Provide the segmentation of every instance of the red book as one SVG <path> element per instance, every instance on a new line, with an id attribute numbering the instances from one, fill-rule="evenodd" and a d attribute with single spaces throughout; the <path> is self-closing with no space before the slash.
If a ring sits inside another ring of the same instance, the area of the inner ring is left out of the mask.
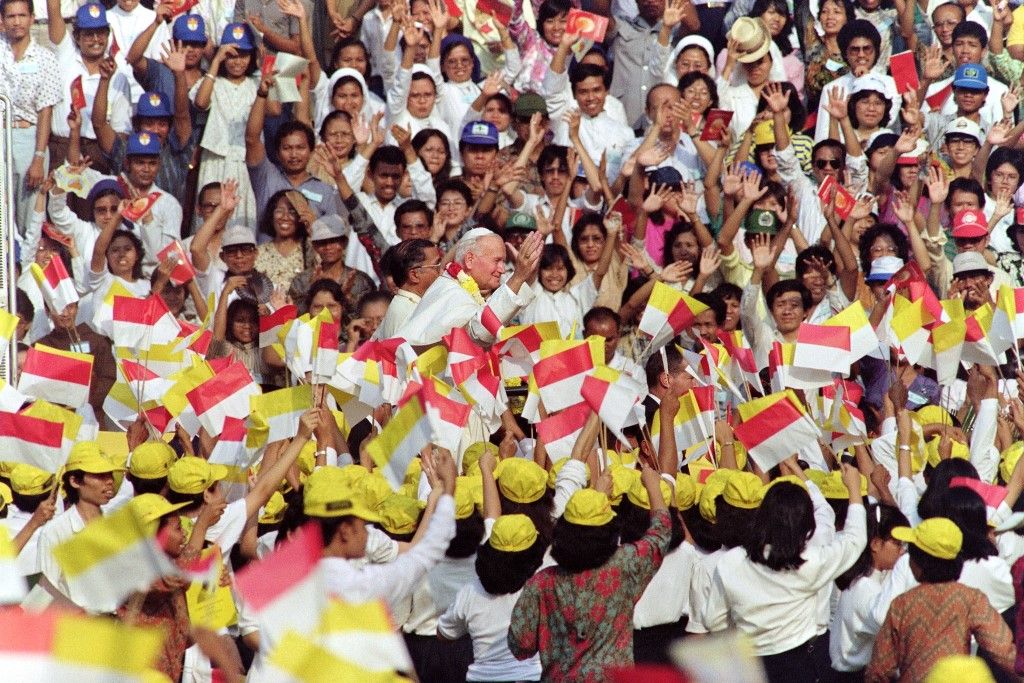
<path id="1" fill-rule="evenodd" d="M 704 128 L 699 139 L 703 141 L 718 141 L 722 139 L 723 133 L 731 121 L 734 112 L 725 110 L 713 109 L 707 112 Z"/>
<path id="2" fill-rule="evenodd" d="M 276 59 L 276 55 L 272 54 L 264 55 L 260 70 L 261 74 L 261 79 L 270 74 L 273 70 Z"/>
<path id="3" fill-rule="evenodd" d="M 145 197 L 140 197 L 132 201 L 122 212 L 122 216 L 131 221 L 137 221 L 149 211 L 157 199 L 161 196 L 161 192 L 153 192 Z"/>
<path id="4" fill-rule="evenodd" d="M 834 176 L 826 176 L 825 178 L 819 187 L 817 194 L 820 200 L 826 204 L 830 202 L 832 193 L 837 183 L 837 182 Z"/>
<path id="5" fill-rule="evenodd" d="M 82 76 L 77 76 L 71 83 L 70 87 L 71 105 L 71 109 L 76 112 L 83 110 L 87 106 L 87 102 L 84 93 L 82 82 Z"/>
<path id="6" fill-rule="evenodd" d="M 835 206 L 836 214 L 840 219 L 845 220 L 852 211 L 856 201 L 852 194 L 846 188 L 841 185 L 837 184 L 835 194 Z"/>
<path id="7" fill-rule="evenodd" d="M 172 10 L 171 16 L 174 17 L 180 14 L 186 13 L 198 4 L 198 0 L 170 0 L 170 3 Z"/>
<path id="8" fill-rule="evenodd" d="M 158 261 L 162 262 L 169 257 L 176 259 L 176 264 L 170 274 L 170 281 L 175 285 L 181 285 L 189 281 L 195 276 L 196 272 L 188 256 L 180 242 L 174 241 L 158 253 Z"/>
<path id="9" fill-rule="evenodd" d="M 582 10 L 571 8 L 567 16 L 566 33 L 574 34 L 585 40 L 591 40 L 596 43 L 600 43 L 604 41 L 608 25 L 608 18 Z"/>
<path id="10" fill-rule="evenodd" d="M 925 98 L 925 101 L 934 112 L 941 108 L 952 92 L 952 81 L 944 87 L 944 88 Z"/>
<path id="11" fill-rule="evenodd" d="M 500 0 L 478 0 L 477 5 L 477 9 L 488 14 L 503 25 L 507 26 L 511 20 L 512 12 L 512 8 Z"/>
<path id="12" fill-rule="evenodd" d="M 905 51 L 898 54 L 892 55 L 890 59 L 890 72 L 895 82 L 897 93 L 902 94 L 910 90 L 917 90 L 920 84 L 913 53 L 910 51 Z"/>

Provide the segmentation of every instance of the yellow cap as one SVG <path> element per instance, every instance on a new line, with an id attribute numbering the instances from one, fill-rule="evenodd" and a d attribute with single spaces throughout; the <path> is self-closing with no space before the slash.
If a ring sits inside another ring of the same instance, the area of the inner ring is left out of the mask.
<path id="1" fill-rule="evenodd" d="M 114 464 L 101 450 L 96 442 L 86 441 L 80 441 L 73 446 L 64 468 L 64 472 L 73 471 L 79 471 L 94 474 L 111 473 L 125 469 Z"/>
<path id="2" fill-rule="evenodd" d="M 466 519 L 472 515 L 475 509 L 475 502 L 473 494 L 473 488 L 469 477 L 457 477 L 454 495 L 455 509 L 455 518 L 458 520 Z"/>
<path id="3" fill-rule="evenodd" d="M 630 450 L 622 451 L 609 450 L 607 454 L 609 462 L 627 467 L 635 465 L 638 460 L 639 452 L 639 448 Z"/>
<path id="4" fill-rule="evenodd" d="M 49 472 L 28 464 L 17 463 L 11 470 L 10 474 L 11 488 L 16 492 L 23 495 L 37 495 L 50 492 L 56 483 L 56 477 Z"/>
<path id="5" fill-rule="evenodd" d="M 605 494 L 590 488 L 586 488 L 578 491 L 572 495 L 567 504 L 563 513 L 563 518 L 568 522 L 583 526 L 601 526 L 610 522 L 615 516 L 609 499 Z"/>
<path id="6" fill-rule="evenodd" d="M 965 655 L 951 655 L 942 658 L 937 661 L 924 679 L 924 683 L 995 683 L 995 679 L 986 663 L 980 657 Z"/>
<path id="7" fill-rule="evenodd" d="M 283 495 L 280 491 L 275 491 L 271 496 L 263 507 L 258 518 L 258 523 L 263 524 L 276 524 L 282 521 L 284 514 L 288 507 Z"/>
<path id="8" fill-rule="evenodd" d="M 331 518 L 345 516 L 354 516 L 369 522 L 377 522 L 381 519 L 378 514 L 366 507 L 361 497 L 345 481 L 346 476 L 341 468 L 325 467 L 316 470 L 308 478 L 303 487 L 303 511 L 308 516 L 323 518 Z"/>
<path id="9" fill-rule="evenodd" d="M 296 465 L 302 478 L 308 476 L 315 470 L 316 455 L 317 445 L 315 441 L 310 440 L 305 443 L 296 460 Z"/>
<path id="10" fill-rule="evenodd" d="M 794 475 L 782 475 L 772 480 L 767 486 L 765 492 L 774 485 L 781 482 L 789 482 L 803 488 L 806 492 L 807 488 L 806 482 L 802 479 Z M 809 475 L 808 479 L 812 479 Z"/>
<path id="11" fill-rule="evenodd" d="M 168 485 L 171 490 L 186 495 L 193 495 L 201 493 L 207 489 L 215 482 L 225 479 L 230 472 L 225 465 L 211 464 L 206 460 L 193 456 L 183 456 L 171 465 L 168 474 Z"/>
<path id="12" fill-rule="evenodd" d="M 495 522 L 488 542 L 490 546 L 496 550 L 507 552 L 518 552 L 526 550 L 533 546 L 538 537 L 538 531 L 530 518 L 522 514 L 501 515 Z"/>
<path id="13" fill-rule="evenodd" d="M 0 461 L 0 477 L 6 478 L 10 478 L 10 473 L 12 469 L 16 463 L 8 461 Z"/>
<path id="14" fill-rule="evenodd" d="M 380 523 L 383 529 L 389 533 L 399 535 L 412 534 L 416 529 L 420 519 L 424 504 L 415 498 L 403 495 L 393 495 L 385 500 L 378 510 L 381 519 Z"/>
<path id="15" fill-rule="evenodd" d="M 939 445 L 941 437 L 937 434 L 925 444 L 927 459 L 928 464 L 934 467 L 938 465 L 942 459 L 939 452 Z M 969 448 L 967 445 L 956 440 L 951 440 L 951 458 L 956 458 L 968 460 L 970 456 Z"/>
<path id="16" fill-rule="evenodd" d="M 611 491 L 609 498 L 612 505 L 618 505 L 621 501 L 626 492 L 630 490 L 640 478 L 640 472 L 636 469 L 618 465 L 610 465 L 610 471 L 612 484 Z"/>
<path id="17" fill-rule="evenodd" d="M 700 492 L 698 505 L 701 516 L 707 521 L 713 523 L 716 521 L 717 513 L 716 499 L 724 491 L 725 485 L 735 470 L 723 469 L 717 469 L 706 480 L 704 486 Z"/>
<path id="18" fill-rule="evenodd" d="M 727 481 L 722 492 L 723 500 L 732 506 L 743 509 L 756 509 L 760 504 L 764 496 L 764 487 L 760 478 L 751 472 L 736 471 Z"/>
<path id="19" fill-rule="evenodd" d="M 1002 451 L 999 468 L 999 472 L 1003 482 L 1009 483 L 1013 471 L 1022 454 L 1024 454 L 1024 441 L 1016 441 Z"/>
<path id="20" fill-rule="evenodd" d="M 418 488 L 420 477 L 422 470 L 422 463 L 420 457 L 418 456 L 411 460 L 406 470 L 404 477 L 403 484 L 410 484 L 415 486 Z"/>
<path id="21" fill-rule="evenodd" d="M 548 473 L 534 461 L 521 458 L 509 458 L 500 462 L 493 472 L 501 493 L 511 501 L 519 503 L 531 503 L 541 498 L 547 490 Z"/>
<path id="22" fill-rule="evenodd" d="M 943 408 L 937 405 L 929 404 L 922 407 L 912 413 L 917 422 L 921 425 L 925 425 L 938 423 L 952 426 L 953 422 L 949 413 Z"/>
<path id="23" fill-rule="evenodd" d="M 6 484 L 0 483 L 0 511 L 6 508 L 13 500 L 13 496 L 10 488 Z"/>
<path id="24" fill-rule="evenodd" d="M 755 146 L 771 144 L 775 144 L 775 139 L 773 121 L 770 120 L 761 122 L 754 127 L 753 140 Z"/>
<path id="25" fill-rule="evenodd" d="M 370 474 L 370 470 L 361 465 L 355 464 L 348 464 L 336 469 L 341 473 L 341 478 L 338 480 L 342 482 L 347 486 L 352 486 L 361 479 Z"/>
<path id="26" fill-rule="evenodd" d="M 840 477 L 830 476 L 824 476 L 820 482 L 815 482 L 822 494 L 827 499 L 840 500 L 849 498 L 849 492 Z"/>
<path id="27" fill-rule="evenodd" d="M 462 466 L 464 474 L 468 474 L 471 467 L 477 463 L 482 455 L 486 452 L 491 452 L 497 459 L 499 452 L 498 447 L 490 442 L 483 441 L 479 441 L 469 445 L 462 454 Z"/>
<path id="28" fill-rule="evenodd" d="M 687 510 L 696 505 L 698 496 L 697 487 L 694 477 L 686 473 L 678 473 L 676 477 L 675 494 L 675 506 L 681 511 Z"/>
<path id="29" fill-rule="evenodd" d="M 394 494 L 389 483 L 379 471 L 376 470 L 370 474 L 361 478 L 352 488 L 357 494 L 361 496 L 365 505 L 372 510 L 377 510 L 383 502 Z"/>
<path id="30" fill-rule="evenodd" d="M 955 559 L 961 550 L 963 537 L 961 531 L 956 524 L 947 518 L 941 517 L 925 519 L 916 527 L 895 527 L 891 533 L 892 537 L 898 540 L 911 543 L 927 554 L 939 559 L 950 560 Z"/>
<path id="31" fill-rule="evenodd" d="M 167 476 L 170 465 L 177 457 L 173 449 L 167 444 L 162 441 L 148 441 L 137 446 L 131 454 L 128 472 L 135 477 L 143 479 L 159 479 Z"/>
<path id="32" fill-rule="evenodd" d="M 128 504 L 149 529 L 150 533 L 155 532 L 159 519 L 170 513 L 187 506 L 188 502 L 172 504 L 159 494 L 151 493 L 137 495 L 128 502 Z"/>
<path id="33" fill-rule="evenodd" d="M 632 503 L 638 507 L 647 510 L 651 509 L 650 501 L 648 492 L 641 479 L 638 478 L 630 489 L 626 493 L 626 498 Z M 672 503 L 672 490 L 670 485 L 662 478 L 659 483 L 663 499 L 667 505 Z"/>

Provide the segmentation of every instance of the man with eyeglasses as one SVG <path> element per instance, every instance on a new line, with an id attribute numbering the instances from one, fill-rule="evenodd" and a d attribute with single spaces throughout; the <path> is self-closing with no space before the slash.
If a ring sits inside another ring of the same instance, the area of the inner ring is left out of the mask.
<path id="1" fill-rule="evenodd" d="M 395 336 L 400 326 L 404 324 L 412 314 L 425 292 L 439 276 L 443 267 L 444 253 L 427 239 L 416 238 L 403 241 L 388 250 L 384 255 L 387 270 L 398 289 L 390 303 L 386 314 L 373 336 L 376 339 L 387 339 Z"/>

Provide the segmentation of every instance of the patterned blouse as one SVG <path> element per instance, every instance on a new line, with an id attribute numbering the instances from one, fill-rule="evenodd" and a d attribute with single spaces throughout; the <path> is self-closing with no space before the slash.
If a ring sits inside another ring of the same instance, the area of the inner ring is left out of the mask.
<path id="1" fill-rule="evenodd" d="M 815 33 L 814 39 L 807 50 L 804 83 L 806 94 L 806 102 L 808 113 L 812 113 L 816 111 L 824 87 L 841 76 L 849 72 L 849 68 L 845 63 L 841 56 L 830 54 L 824 42 L 818 40 Z M 812 29 L 809 33 L 814 33 Z"/>
<path id="2" fill-rule="evenodd" d="M 513 610 L 508 637 L 509 649 L 519 660 L 540 653 L 544 681 L 581 683 L 606 681 L 608 668 L 633 665 L 632 621 L 634 606 L 661 564 L 670 540 L 671 526 L 669 512 L 661 511 L 653 515 L 650 529 L 638 542 L 621 546 L 607 563 L 596 569 L 571 574 L 555 566 L 540 571 L 527 582 Z"/>
<path id="3" fill-rule="evenodd" d="M 269 277 L 275 287 L 287 291 L 290 287 L 295 276 L 314 265 L 315 256 L 308 242 L 295 249 L 288 255 L 282 255 L 271 241 L 258 246 L 255 268 Z"/>

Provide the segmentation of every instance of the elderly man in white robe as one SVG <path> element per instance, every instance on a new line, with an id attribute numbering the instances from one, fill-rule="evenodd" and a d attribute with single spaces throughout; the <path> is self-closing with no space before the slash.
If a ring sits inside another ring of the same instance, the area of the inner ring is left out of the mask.
<path id="1" fill-rule="evenodd" d="M 448 265 L 425 293 L 410 317 L 398 330 L 397 335 L 417 347 L 435 345 L 455 327 L 464 327 L 472 339 L 483 348 L 494 344 L 499 329 L 513 319 L 534 298 L 530 284 L 536 277 L 544 239 L 538 232 L 530 233 L 518 251 L 504 243 L 499 235 L 485 228 L 475 228 L 464 235 L 456 245 L 453 262 Z M 521 435 L 508 408 L 500 405 L 494 410 L 483 411 L 479 405 L 474 407 L 460 443 L 457 461 L 461 463 L 461 453 L 472 443 L 486 440 L 501 424 Z M 506 249 L 511 253 L 515 266 L 512 274 L 504 283 Z"/>

